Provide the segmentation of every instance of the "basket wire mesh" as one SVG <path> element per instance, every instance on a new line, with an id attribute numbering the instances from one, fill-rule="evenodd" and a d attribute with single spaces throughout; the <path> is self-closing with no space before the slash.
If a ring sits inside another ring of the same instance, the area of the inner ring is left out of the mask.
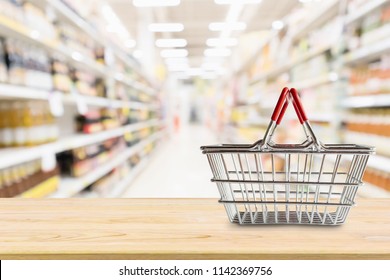
<path id="1" fill-rule="evenodd" d="M 213 174 L 212 182 L 216 183 L 221 197 L 219 202 L 223 204 L 229 219 L 232 223 L 247 224 L 300 224 L 323 225 L 339 225 L 344 223 L 351 208 L 355 203 L 356 192 L 362 184 L 361 180 L 370 154 L 375 151 L 372 147 L 349 144 L 323 144 L 317 140 L 311 128 L 300 102 L 299 96 L 296 90 L 284 88 L 277 104 L 268 129 L 263 139 L 251 145 L 232 145 L 204 146 L 200 148 L 206 155 Z M 299 120 L 304 128 L 307 138 L 305 142 L 295 145 L 280 145 L 273 143 L 271 137 L 282 118 L 291 98 Z"/>

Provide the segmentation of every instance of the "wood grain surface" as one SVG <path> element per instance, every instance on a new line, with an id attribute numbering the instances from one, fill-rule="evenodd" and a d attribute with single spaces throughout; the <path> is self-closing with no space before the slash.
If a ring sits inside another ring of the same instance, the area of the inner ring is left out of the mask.
<path id="1" fill-rule="evenodd" d="M 369 200 L 359 199 L 357 206 L 352 209 L 345 225 L 334 227 L 312 226 L 239 226 L 228 222 L 223 206 L 217 203 L 216 199 L 0 199 L 0 259 L 390 259 L 390 200 L 386 199 Z"/>

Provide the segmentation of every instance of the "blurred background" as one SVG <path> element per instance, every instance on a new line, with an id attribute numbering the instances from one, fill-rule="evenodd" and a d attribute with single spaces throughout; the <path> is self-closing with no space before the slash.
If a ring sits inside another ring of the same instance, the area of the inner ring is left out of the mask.
<path id="1" fill-rule="evenodd" d="M 390 198 L 390 1 L 382 0 L 97 0 L 78 1 L 74 0 L 0 0 L 0 197 L 51 197 L 55 198 L 78 197 L 218 197 L 217 187 L 209 182 L 211 175 L 206 158 L 198 148 L 202 145 L 225 143 L 252 143 L 262 138 L 281 89 L 286 86 L 298 88 L 308 116 L 319 139 L 325 143 L 356 143 L 376 146 L 377 154 L 371 157 L 364 177 L 365 185 L 359 189 L 358 196 Z M 301 143 L 302 130 L 293 111 L 289 109 L 275 138 L 278 143 Z"/>

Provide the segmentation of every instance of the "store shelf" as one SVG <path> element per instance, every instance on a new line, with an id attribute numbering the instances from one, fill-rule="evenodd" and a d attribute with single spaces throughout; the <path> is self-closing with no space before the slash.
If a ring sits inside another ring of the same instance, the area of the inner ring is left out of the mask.
<path id="1" fill-rule="evenodd" d="M 52 198 L 66 198 L 71 197 L 78 193 L 91 184 L 103 176 L 110 172 L 110 171 L 124 162 L 130 157 L 143 149 L 147 145 L 155 141 L 161 137 L 161 131 L 152 135 L 133 146 L 120 153 L 113 159 L 99 166 L 98 168 L 94 169 L 85 175 L 79 178 L 62 178 L 58 190 L 48 197 Z"/>
<path id="2" fill-rule="evenodd" d="M 260 126 L 265 127 L 263 126 L 268 126 L 270 122 L 270 120 L 265 118 L 259 118 L 257 119 L 253 119 L 241 122 L 240 122 L 235 126 L 240 127 L 255 127 Z"/>
<path id="3" fill-rule="evenodd" d="M 390 192 L 384 189 L 368 183 L 364 183 L 364 185 L 360 187 L 357 193 L 358 196 L 369 198 L 390 198 Z"/>
<path id="4" fill-rule="evenodd" d="M 339 0 L 330 0 L 323 4 L 322 8 L 316 11 L 310 15 L 308 20 L 301 25 L 299 25 L 291 35 L 292 40 L 297 40 L 314 30 L 320 25 L 327 21 L 333 17 L 336 16 L 339 10 L 340 2 Z"/>
<path id="5" fill-rule="evenodd" d="M 304 62 L 329 50 L 330 50 L 331 46 L 332 45 L 325 45 L 327 46 L 320 47 L 316 49 L 313 49 L 307 52 L 306 54 L 299 57 L 288 62 L 283 65 L 277 66 L 270 70 L 254 78 L 250 83 L 250 85 L 253 85 L 263 80 L 275 77 L 283 73 L 288 71 L 295 66 Z"/>
<path id="6" fill-rule="evenodd" d="M 158 107 L 154 104 L 146 104 L 141 102 L 131 101 L 125 101 L 106 98 L 101 97 L 87 96 L 76 94 L 61 93 L 61 98 L 63 103 L 74 104 L 81 102 L 88 106 L 106 107 L 115 108 L 120 108 L 125 107 L 133 109 L 143 109 L 154 110 Z M 17 99 L 40 100 L 48 100 L 50 96 L 50 91 L 46 90 L 36 89 L 24 86 L 20 86 L 0 83 L 0 99 L 12 99 L 19 98 Z"/>
<path id="7" fill-rule="evenodd" d="M 370 156 L 367 166 L 377 170 L 382 171 L 389 173 L 390 173 L 390 158 L 388 157 L 377 155 L 374 155 Z"/>
<path id="8" fill-rule="evenodd" d="M 256 60 L 259 55 L 260 55 L 263 48 L 265 46 L 274 38 L 278 35 L 280 31 L 278 31 L 272 30 L 268 36 L 262 41 L 253 53 L 244 63 L 240 65 L 236 71 L 235 70 L 234 75 L 240 75 L 250 67 L 251 67 Z M 230 80 L 231 79 L 227 79 L 226 82 Z"/>
<path id="9" fill-rule="evenodd" d="M 350 12 L 350 14 L 346 17 L 345 22 L 346 25 L 349 25 L 358 21 L 366 16 L 375 10 L 390 2 L 389 0 L 369 0 L 371 1 L 367 1 L 367 3 L 363 5 L 354 11 Z"/>
<path id="10" fill-rule="evenodd" d="M 0 34 L 14 38 L 21 39 L 33 44 L 37 45 L 48 52 L 56 55 L 60 55 L 64 58 L 69 62 L 82 68 L 87 70 L 92 71 L 96 74 L 103 76 L 107 73 L 109 73 L 104 66 L 85 56 L 78 52 L 70 50 L 61 45 L 60 41 L 54 40 L 50 40 L 40 37 L 39 32 L 35 30 L 32 30 L 21 24 L 15 21 L 4 16 L 0 16 Z"/>
<path id="11" fill-rule="evenodd" d="M 60 16 L 61 20 L 65 20 L 75 25 L 91 38 L 97 43 L 101 45 L 103 44 L 102 39 L 102 37 L 98 34 L 97 30 L 93 28 L 90 24 L 81 17 L 78 15 L 73 11 L 65 4 L 61 1 L 57 0 L 46 0 L 46 2 L 58 13 L 55 15 Z"/>
<path id="12" fill-rule="evenodd" d="M 360 108 L 381 107 L 389 107 L 390 105 L 390 93 L 386 93 L 388 94 L 371 95 L 367 96 L 355 96 L 346 98 L 342 103 L 343 106 L 347 108 Z"/>
<path id="13" fill-rule="evenodd" d="M 118 128 L 91 134 L 79 134 L 61 138 L 61 139 L 56 142 L 41 145 L 34 147 L 8 148 L 0 149 L 0 169 L 28 161 L 41 158 L 55 154 L 63 151 L 80 147 L 99 142 L 112 138 L 120 136 L 127 132 L 136 131 L 147 127 L 160 125 L 161 121 L 155 119 L 147 121 L 129 125 Z"/>
<path id="14" fill-rule="evenodd" d="M 117 198 L 121 196 L 126 190 L 129 186 L 132 181 L 136 178 L 147 165 L 149 161 L 149 158 L 143 158 L 135 167 L 131 169 L 129 173 L 122 181 L 115 185 L 115 186 L 111 192 L 106 196 L 109 198 Z"/>
<path id="15" fill-rule="evenodd" d="M 114 55 L 117 57 L 129 67 L 139 73 L 143 78 L 148 76 L 133 62 L 133 58 L 118 46 L 112 42 L 106 39 L 104 41 L 104 36 L 101 36 L 98 31 L 89 23 L 80 16 L 73 11 L 65 4 L 58 0 L 46 0 L 50 6 L 54 9 L 59 16 L 70 23 L 73 24 L 86 34 L 92 38 L 97 43 L 104 46 L 114 50 Z M 136 83 L 140 82 L 130 81 L 121 78 L 117 79 L 117 76 L 114 76 L 114 79 L 138 90 L 144 91 L 147 93 L 154 94 L 155 90 L 152 88 L 141 84 L 141 87 Z"/>
<path id="16" fill-rule="evenodd" d="M 390 50 L 390 38 L 388 37 L 385 39 L 377 42 L 360 48 L 356 50 L 350 52 L 344 55 L 343 60 L 345 64 L 354 64 L 365 63 L 377 58 L 381 56 L 382 55 L 387 54 Z"/>
<path id="17" fill-rule="evenodd" d="M 27 99 L 44 100 L 48 100 L 49 96 L 49 91 L 40 89 L 36 89 L 28 87 L 0 83 L 0 99 L 6 99 L 10 98 L 15 99 Z"/>
<path id="18" fill-rule="evenodd" d="M 335 118 L 333 116 L 326 113 L 312 113 L 308 115 L 309 121 L 312 122 L 330 123 L 334 122 L 335 120 Z"/>
<path id="19" fill-rule="evenodd" d="M 299 81 L 301 82 L 294 82 L 288 85 L 288 87 L 293 87 L 299 90 L 317 87 L 326 84 L 337 81 L 339 79 L 337 73 L 332 72 L 325 75 L 318 77 L 310 79 Z"/>
<path id="20" fill-rule="evenodd" d="M 44 38 L 40 38 L 36 30 L 31 30 L 19 23 L 0 15 L 0 34 L 14 38 L 21 39 L 39 46 L 50 53 L 61 56 L 73 65 L 75 65 L 103 77 L 110 77 L 119 82 L 121 82 L 128 86 L 140 91 L 153 95 L 157 92 L 154 89 L 131 79 L 125 77 L 121 74 L 114 74 L 105 66 L 100 64 L 92 59 L 85 56 L 78 52 L 67 49 L 57 40 L 45 40 Z M 50 1 L 53 2 L 60 2 L 58 1 Z M 65 4 L 59 3 L 63 5 Z"/>

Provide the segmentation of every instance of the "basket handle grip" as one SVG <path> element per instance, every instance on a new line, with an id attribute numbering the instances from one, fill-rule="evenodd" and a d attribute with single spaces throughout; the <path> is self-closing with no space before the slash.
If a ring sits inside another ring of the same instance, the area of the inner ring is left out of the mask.
<path id="1" fill-rule="evenodd" d="M 292 102 L 298 118 L 301 124 L 302 124 L 307 121 L 307 117 L 302 105 L 299 95 L 296 89 L 291 87 L 290 91 L 286 86 L 282 91 L 279 97 L 279 98 L 272 115 L 271 120 L 275 122 L 278 126 L 282 120 L 289 103 L 289 96 L 292 100 Z"/>
<path id="2" fill-rule="evenodd" d="M 301 100 L 297 90 L 294 88 L 288 89 L 286 86 L 282 91 L 280 95 L 277 103 L 273 113 L 271 117 L 271 121 L 267 129 L 263 138 L 260 143 L 260 149 L 270 148 L 275 149 L 279 149 L 268 145 L 271 143 L 271 139 L 276 128 L 280 123 L 284 115 L 289 103 L 290 99 L 291 99 L 298 118 L 304 129 L 307 138 L 311 145 L 315 146 L 317 150 L 321 150 L 321 144 L 316 137 L 311 127 L 305 112 L 303 108 Z"/>

